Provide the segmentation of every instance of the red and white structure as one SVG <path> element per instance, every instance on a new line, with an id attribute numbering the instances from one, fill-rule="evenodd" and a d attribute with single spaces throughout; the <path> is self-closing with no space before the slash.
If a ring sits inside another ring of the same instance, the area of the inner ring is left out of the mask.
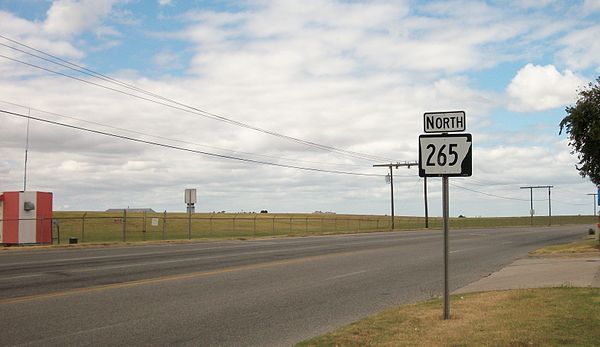
<path id="1" fill-rule="evenodd" d="M 52 240 L 52 193 L 48 192 L 24 192 L 6 192 L 0 193 L 0 244 L 50 244 Z"/>

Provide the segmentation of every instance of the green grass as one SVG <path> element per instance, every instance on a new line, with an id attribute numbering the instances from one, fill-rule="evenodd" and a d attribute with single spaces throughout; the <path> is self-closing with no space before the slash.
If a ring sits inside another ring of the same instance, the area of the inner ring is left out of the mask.
<path id="1" fill-rule="evenodd" d="M 215 239 L 314 235 L 359 232 L 385 231 L 390 229 L 390 216 L 325 214 L 306 214 L 194 213 L 191 222 L 191 235 L 188 234 L 188 216 L 184 213 L 166 213 L 166 219 L 163 213 L 135 213 L 128 213 L 125 221 L 123 213 L 93 212 L 72 212 L 56 211 L 53 216 L 59 226 L 53 230 L 55 237 L 60 233 L 60 243 L 65 244 L 71 236 L 79 239 L 77 241 L 91 243 L 152 241 L 189 239 Z M 451 218 L 451 228 L 503 227 L 520 226 L 527 226 L 531 223 L 529 217 L 505 217 L 503 218 Z M 423 229 L 425 224 L 423 217 L 396 217 L 395 221 L 396 229 L 401 230 Z M 593 224 L 597 220 L 592 216 L 557 216 L 552 218 L 553 225 L 562 224 Z M 441 218 L 430 218 L 430 228 L 441 228 L 442 223 Z M 548 221 L 547 217 L 534 218 L 534 225 L 538 226 L 547 225 Z M 153 219 L 157 221 L 157 225 L 152 224 Z"/>
<path id="2" fill-rule="evenodd" d="M 556 346 L 560 345 L 579 346 L 597 346 L 600 340 L 600 288 L 545 288 L 469 294 L 451 297 L 451 319 L 446 321 L 442 320 L 442 303 L 438 299 L 412 305 L 402 306 L 356 322 L 330 333 L 297 344 L 301 347 L 316 346 Z"/>
<path id="3" fill-rule="evenodd" d="M 600 244 L 597 240 L 593 239 L 586 239 L 588 240 L 579 241 L 565 244 L 548 246 L 534 251 L 530 252 L 530 255 L 538 256 L 541 255 L 548 255 L 586 253 L 596 253 L 600 254 Z"/>

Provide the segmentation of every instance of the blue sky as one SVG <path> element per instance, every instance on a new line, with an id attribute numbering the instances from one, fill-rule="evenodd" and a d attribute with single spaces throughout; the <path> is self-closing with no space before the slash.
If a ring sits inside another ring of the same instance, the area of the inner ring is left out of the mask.
<path id="1" fill-rule="evenodd" d="M 0 1 L 0 35 L 164 97 L 254 127 L 369 156 L 367 160 L 336 152 L 326 151 L 198 115 L 53 74 L 0 56 L 0 105 L 3 110 L 31 114 L 38 117 L 207 152 L 281 164 L 355 173 L 386 174 L 371 165 L 388 161 L 416 160 L 424 111 L 466 110 L 468 131 L 474 135 L 474 177 L 453 179 L 452 213 L 467 215 L 526 215 L 529 211 L 528 195 L 518 189 L 522 185 L 554 185 L 555 214 L 584 214 L 593 211 L 587 193 L 596 191 L 592 184 L 578 175 L 564 135 L 558 136 L 558 124 L 565 115 L 565 107 L 576 101 L 576 91 L 600 75 L 600 1 L 266 1 L 120 1 L 30 1 Z M 146 206 L 161 210 L 184 210 L 180 197 L 185 187 L 199 188 L 199 211 L 259 211 L 292 212 L 333 211 L 341 213 L 389 213 L 388 187 L 382 177 L 332 174 L 240 162 L 152 147 L 33 122 L 30 135 L 29 188 L 55 192 L 55 208 L 69 210 L 99 210 L 129 206 Z M 0 191 L 21 190 L 26 120 L 2 115 L 6 136 L 0 139 Z M 396 171 L 397 214 L 420 215 L 422 211 L 421 180 L 414 169 Z M 101 84 L 105 83 L 4 46 L 0 46 L 1 55 Z M 431 212 L 439 214 L 439 187 L 434 179 L 430 192 Z M 0 38 L 0 43 L 15 47 L 15 43 Z M 545 197 L 540 190 L 535 199 L 542 201 Z"/>

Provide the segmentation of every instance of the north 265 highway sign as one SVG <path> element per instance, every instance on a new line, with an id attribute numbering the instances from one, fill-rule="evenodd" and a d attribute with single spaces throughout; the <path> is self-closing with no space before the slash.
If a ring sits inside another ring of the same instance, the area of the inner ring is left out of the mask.
<path id="1" fill-rule="evenodd" d="M 440 177 L 444 176 L 451 177 L 464 177 L 472 175 L 472 136 L 468 133 L 462 133 L 458 134 L 441 134 L 419 135 L 419 177 Z"/>

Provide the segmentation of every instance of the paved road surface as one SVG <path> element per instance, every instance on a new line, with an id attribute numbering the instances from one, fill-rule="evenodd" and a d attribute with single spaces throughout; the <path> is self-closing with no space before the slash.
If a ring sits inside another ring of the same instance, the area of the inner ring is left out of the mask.
<path id="1" fill-rule="evenodd" d="M 0 345 L 123 345 L 284 346 L 322 333 L 388 307 L 441 295 L 443 286 L 442 233 L 438 230 L 244 241 L 57 249 L 0 252 Z M 561 227 L 484 230 L 452 230 L 450 244 L 450 289 L 455 290 L 498 270 L 533 249 L 549 244 L 562 243 L 584 237 L 588 226 Z"/>

